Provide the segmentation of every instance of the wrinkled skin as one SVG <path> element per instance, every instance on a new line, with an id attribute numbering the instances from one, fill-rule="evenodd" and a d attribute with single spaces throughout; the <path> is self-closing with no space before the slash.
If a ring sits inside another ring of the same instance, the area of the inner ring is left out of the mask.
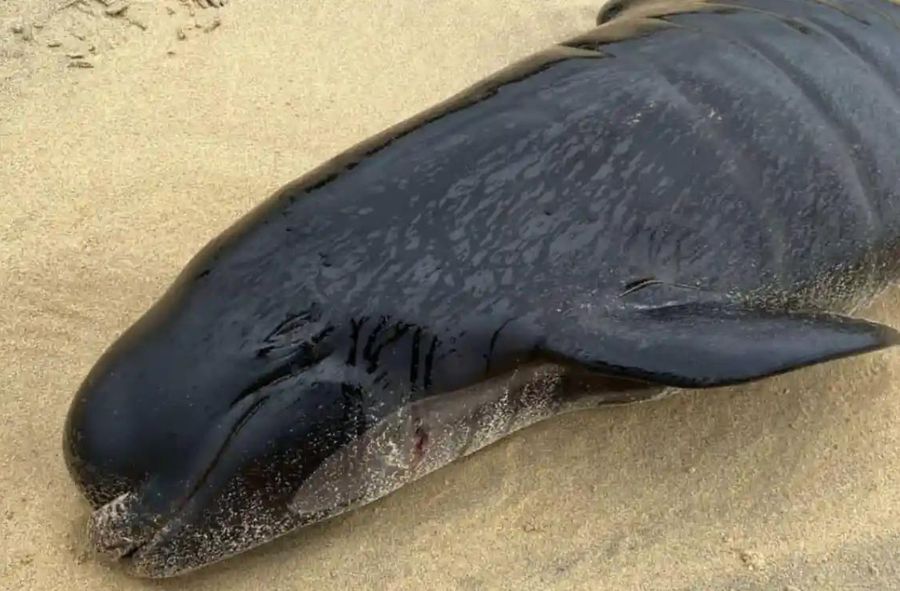
<path id="1" fill-rule="evenodd" d="M 578 407 L 646 399 L 671 386 L 748 381 L 715 363 L 682 381 L 650 369 L 640 376 L 621 363 L 567 364 L 551 353 L 619 353 L 624 333 L 652 358 L 656 319 L 633 323 L 635 310 L 681 302 L 698 308 L 738 299 L 786 309 L 846 311 L 895 277 L 900 224 L 900 159 L 896 157 L 900 125 L 900 10 L 881 0 L 840 1 L 841 10 L 809 0 L 744 0 L 727 9 L 692 4 L 689 12 L 657 8 L 667 19 L 636 19 L 647 6 L 632 2 L 601 15 L 603 27 L 504 71 L 458 97 L 348 152 L 285 188 L 198 254 L 163 298 L 103 355 L 76 394 L 65 429 L 65 452 L 71 474 L 95 509 L 90 528 L 92 544 L 143 576 L 167 576 L 195 569 L 379 496 L 527 424 Z M 887 341 L 880 337 L 829 355 L 873 350 Z M 777 340 L 777 324 L 755 335 Z M 686 342 L 702 341 L 708 329 L 697 329 Z M 794 367 L 827 358 L 820 353 Z"/>

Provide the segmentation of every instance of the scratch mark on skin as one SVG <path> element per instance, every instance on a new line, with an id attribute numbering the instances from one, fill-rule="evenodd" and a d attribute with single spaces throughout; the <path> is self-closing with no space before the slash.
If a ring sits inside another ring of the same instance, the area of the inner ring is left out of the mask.
<path id="1" fill-rule="evenodd" d="M 371 361 L 373 353 L 372 349 L 377 341 L 378 336 L 387 324 L 388 320 L 387 316 L 381 316 L 378 323 L 369 335 L 365 346 L 362 353 L 363 360 L 369 361 L 371 366 Z"/>
<path id="2" fill-rule="evenodd" d="M 485 372 L 490 373 L 491 363 L 493 358 L 494 350 L 500 334 L 512 320 L 511 318 L 504 321 L 501 325 L 492 335 L 489 346 L 489 350 L 486 356 L 486 367 Z"/>
<path id="3" fill-rule="evenodd" d="M 428 353 L 426 354 L 424 371 L 423 386 L 425 390 L 430 389 L 432 381 L 432 374 L 434 358 L 439 341 L 438 337 L 433 337 Z"/>
<path id="4" fill-rule="evenodd" d="M 367 373 L 374 373 L 377 369 L 380 355 L 384 349 L 399 341 L 408 333 L 411 326 L 410 324 L 402 323 L 393 327 L 391 335 L 382 343 L 367 355 L 366 359 L 368 362 Z"/>
<path id="5" fill-rule="evenodd" d="M 653 277 L 648 277 L 632 281 L 625 285 L 625 290 L 619 294 L 619 297 L 623 297 L 654 285 L 666 285 L 668 286 L 699 291 L 699 288 L 690 285 L 668 282 L 657 279 Z"/>
<path id="6" fill-rule="evenodd" d="M 410 383 L 415 390 L 418 378 L 420 349 L 421 343 L 422 329 L 417 327 L 413 337 L 410 371 Z"/>
<path id="7" fill-rule="evenodd" d="M 350 366 L 355 366 L 358 346 L 360 335 L 363 325 L 367 322 L 368 318 L 364 316 L 358 320 L 354 319 L 351 319 L 352 334 L 351 335 L 351 347 L 346 362 Z"/>

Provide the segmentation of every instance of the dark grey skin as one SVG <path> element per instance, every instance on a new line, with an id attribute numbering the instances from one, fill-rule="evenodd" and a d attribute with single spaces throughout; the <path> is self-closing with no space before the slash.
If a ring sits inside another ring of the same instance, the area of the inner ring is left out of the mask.
<path id="1" fill-rule="evenodd" d="M 533 422 L 576 408 L 649 399 L 672 388 L 735 385 L 833 359 L 881 349 L 899 341 L 894 329 L 844 315 L 897 277 L 900 239 L 900 9 L 885 1 L 742 0 L 734 3 L 615 3 L 600 14 L 601 27 L 516 65 L 333 160 L 283 189 L 197 255 L 162 299 L 103 355 L 76 395 L 65 430 L 65 450 L 70 472 L 96 510 L 89 525 L 92 543 L 140 576 L 163 577 L 190 571 L 371 500 Z"/>

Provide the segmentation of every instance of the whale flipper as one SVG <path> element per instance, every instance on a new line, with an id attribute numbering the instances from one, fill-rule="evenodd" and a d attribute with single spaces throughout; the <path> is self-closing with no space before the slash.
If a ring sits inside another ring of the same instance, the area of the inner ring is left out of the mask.
<path id="1" fill-rule="evenodd" d="M 900 333 L 888 326 L 860 319 L 832 314 L 769 311 L 725 303 L 682 303 L 673 305 L 633 309 L 598 322 L 580 324 L 577 336 L 563 330 L 545 341 L 542 352 L 555 361 L 603 373 L 677 387 L 715 387 L 752 381 L 822 362 L 878 350 L 900 343 Z M 588 326 L 587 334 L 580 328 Z"/>

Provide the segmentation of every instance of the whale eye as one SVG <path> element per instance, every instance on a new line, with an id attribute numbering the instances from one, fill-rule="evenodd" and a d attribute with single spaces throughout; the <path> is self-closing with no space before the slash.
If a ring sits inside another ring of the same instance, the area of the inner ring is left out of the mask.
<path id="1" fill-rule="evenodd" d="M 231 403 L 232 407 L 245 398 L 284 380 L 288 379 L 310 368 L 327 357 L 332 351 L 325 337 L 333 331 L 333 327 L 326 327 L 311 338 L 310 342 L 292 343 L 290 347 L 286 346 L 278 350 L 272 347 L 257 352 L 257 357 L 271 357 L 274 363 L 269 370 L 263 373 L 242 390 Z"/>
<path id="2" fill-rule="evenodd" d="M 321 321 L 321 313 L 319 308 L 315 303 L 308 308 L 298 313 L 290 314 L 264 337 L 260 346 L 256 352 L 256 357 L 265 357 L 276 351 L 285 349 L 292 350 L 299 344 L 311 343 L 318 344 L 332 331 L 332 327 L 323 325 Z"/>

